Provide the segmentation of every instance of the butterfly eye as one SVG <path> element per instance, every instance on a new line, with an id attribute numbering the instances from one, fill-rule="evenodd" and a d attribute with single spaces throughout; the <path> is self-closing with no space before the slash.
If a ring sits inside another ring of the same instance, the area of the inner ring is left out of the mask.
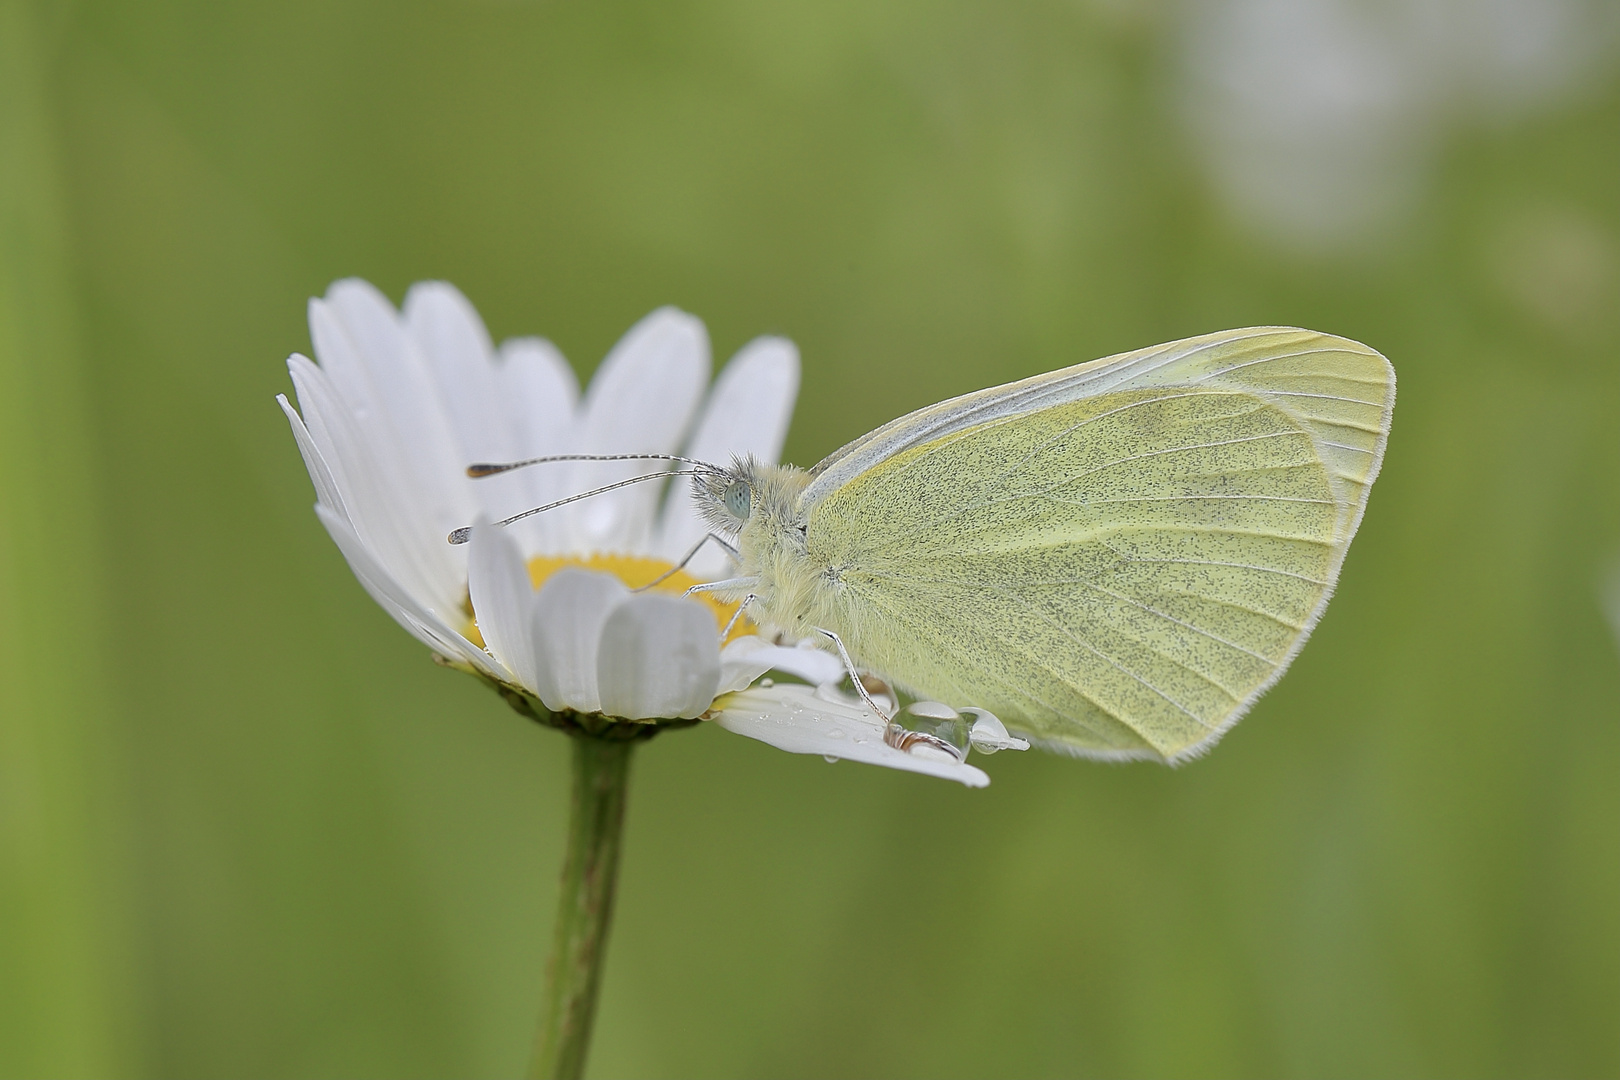
<path id="1" fill-rule="evenodd" d="M 751 487 L 745 483 L 735 482 L 727 487 L 722 497 L 725 507 L 731 515 L 740 521 L 746 521 L 750 515 L 751 507 Z"/>

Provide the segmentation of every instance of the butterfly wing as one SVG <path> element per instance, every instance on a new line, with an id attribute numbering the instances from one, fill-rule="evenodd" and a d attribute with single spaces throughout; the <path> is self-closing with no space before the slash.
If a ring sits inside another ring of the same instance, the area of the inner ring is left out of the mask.
<path id="1" fill-rule="evenodd" d="M 1247 331 L 1196 339 L 946 402 L 882 429 L 827 462 L 812 486 L 842 475 L 842 481 L 807 495 L 810 557 L 837 575 L 823 615 L 865 665 L 923 696 L 990 708 L 1014 729 L 1050 748 L 1089 756 L 1181 759 L 1207 749 L 1288 666 L 1325 605 L 1382 454 L 1394 384 L 1386 360 L 1357 344 L 1300 331 Z"/>
<path id="2" fill-rule="evenodd" d="M 1296 328 L 1260 327 L 1224 331 L 1109 357 L 951 399 L 901 417 L 836 451 L 813 468 L 814 479 L 801 498 L 806 510 L 862 472 L 907 449 L 980 424 L 1110 392 L 1151 387 L 1198 386 L 1253 392 L 1292 416 L 1310 432 L 1329 471 L 1340 513 L 1336 529 L 1346 544 L 1357 528 L 1368 490 L 1380 467 L 1396 393 L 1393 368 L 1381 354 L 1353 340 Z"/>

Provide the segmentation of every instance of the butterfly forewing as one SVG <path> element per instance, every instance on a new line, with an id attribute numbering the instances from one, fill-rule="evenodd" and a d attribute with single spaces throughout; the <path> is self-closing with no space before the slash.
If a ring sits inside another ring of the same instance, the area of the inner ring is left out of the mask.
<path id="1" fill-rule="evenodd" d="M 1104 756 L 1178 757 L 1209 743 L 1283 670 L 1326 600 L 1346 537 L 1345 479 L 1324 459 L 1313 423 L 1271 398 L 1211 380 L 1194 386 L 1138 386 L 1069 400 L 964 426 L 875 462 L 812 504 L 808 517 L 810 557 L 837 575 L 830 615 L 862 663 L 924 696 L 988 707 L 1012 727 L 1054 748 Z"/>
<path id="2" fill-rule="evenodd" d="M 1346 543 L 1353 534 L 1382 457 L 1394 401 L 1394 372 L 1385 357 L 1356 341 L 1297 328 L 1263 327 L 1217 332 L 1094 361 L 941 402 L 898 419 L 845 446 L 815 467 L 815 479 L 804 494 L 808 508 L 865 470 L 911 448 L 992 421 L 1019 418 L 1058 404 L 1111 392 L 1150 387 L 1195 385 L 1254 393 L 1288 413 L 1310 433 L 1328 470 L 1340 511 L 1336 531 Z"/>
<path id="3" fill-rule="evenodd" d="M 1384 356 L 1356 342 L 1303 330 L 1244 331 L 1188 351 L 1165 363 L 1136 365 L 1140 370 L 1122 372 L 1121 387 L 1185 384 L 1235 389 L 1257 394 L 1287 412 L 1313 435 L 1341 507 L 1337 531 L 1347 543 L 1354 531 L 1382 457 L 1394 396 L 1393 371 Z"/>

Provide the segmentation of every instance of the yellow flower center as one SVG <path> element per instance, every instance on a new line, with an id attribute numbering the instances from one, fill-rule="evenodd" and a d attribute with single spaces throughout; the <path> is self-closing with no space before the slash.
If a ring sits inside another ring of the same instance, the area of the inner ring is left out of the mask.
<path id="1" fill-rule="evenodd" d="M 582 558 L 577 556 L 534 556 L 527 564 L 532 586 L 538 590 L 555 571 L 570 566 L 612 574 L 633 590 L 644 586 L 666 573 L 667 577 L 651 587 L 651 591 L 682 595 L 698 581 L 683 570 L 673 570 L 672 564 L 662 560 L 630 555 L 594 553 Z M 716 619 L 717 627 L 723 629 L 736 612 L 738 604 L 721 602 L 710 593 L 695 593 L 690 598 L 710 608 Z M 464 633 L 468 640 L 483 648 L 484 644 L 469 598 L 465 606 L 468 620 Z M 746 615 L 734 624 L 727 640 L 755 631 Z"/>

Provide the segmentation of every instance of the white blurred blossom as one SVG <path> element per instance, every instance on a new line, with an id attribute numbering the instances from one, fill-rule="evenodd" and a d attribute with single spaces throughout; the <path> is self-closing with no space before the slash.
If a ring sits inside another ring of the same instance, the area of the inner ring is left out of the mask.
<path id="1" fill-rule="evenodd" d="M 1505 121 L 1561 100 L 1607 66 L 1615 55 L 1620 9 L 1605 0 L 1188 0 L 1176 7 L 1183 108 L 1216 188 L 1240 219 L 1285 245 L 1309 250 L 1349 246 L 1397 221 L 1420 191 L 1447 127 Z"/>

